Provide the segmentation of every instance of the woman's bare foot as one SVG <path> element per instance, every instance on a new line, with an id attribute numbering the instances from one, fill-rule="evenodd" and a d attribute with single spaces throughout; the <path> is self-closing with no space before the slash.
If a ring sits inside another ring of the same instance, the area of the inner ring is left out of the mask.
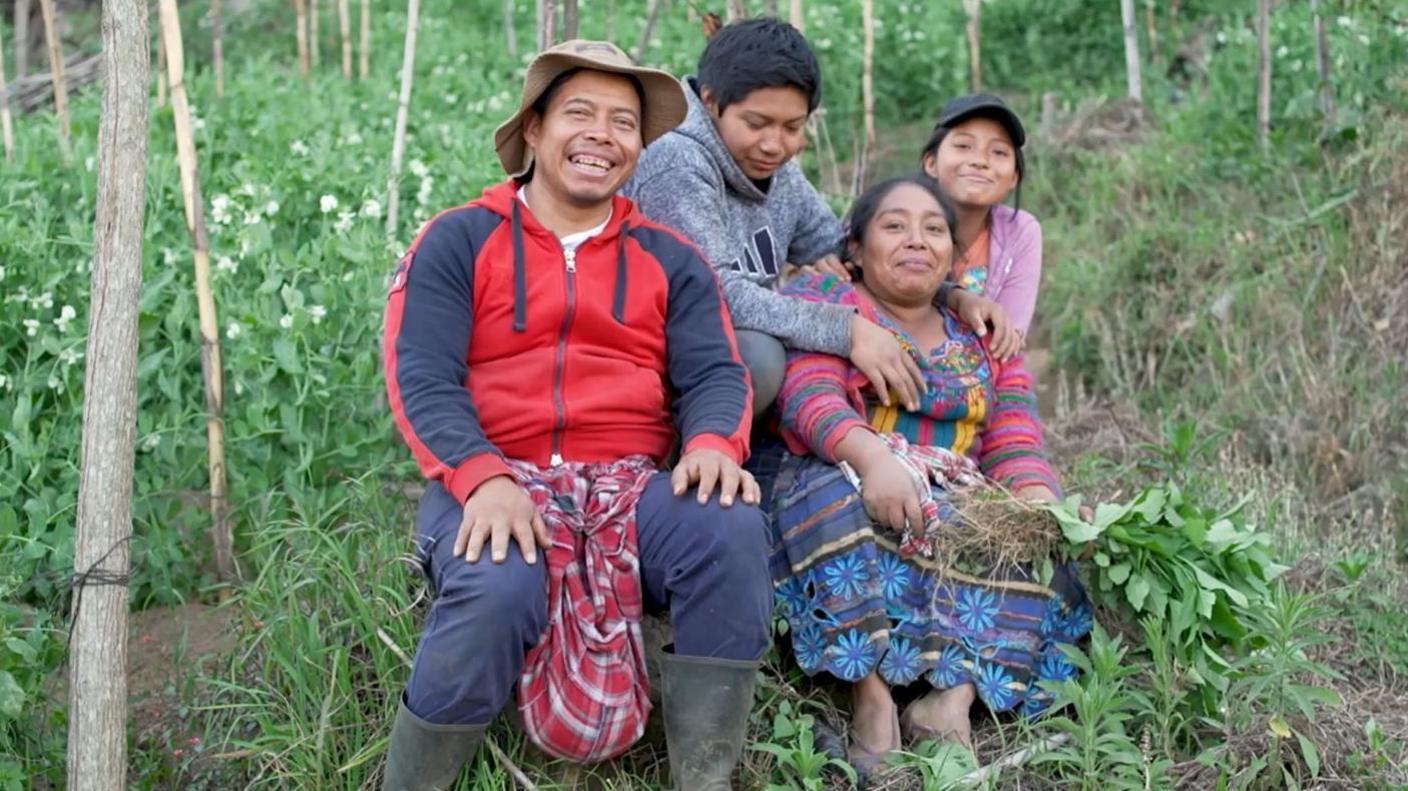
<path id="1" fill-rule="evenodd" d="M 851 761 L 861 773 L 868 773 L 882 764 L 890 752 L 902 747 L 901 738 L 897 724 L 897 710 L 888 686 L 877 674 L 873 673 L 852 686 Z"/>
<path id="2" fill-rule="evenodd" d="M 902 719 L 905 733 L 913 739 L 948 739 L 971 749 L 972 745 L 969 710 L 976 697 L 974 684 L 969 683 L 943 690 L 932 690 L 907 708 Z"/>

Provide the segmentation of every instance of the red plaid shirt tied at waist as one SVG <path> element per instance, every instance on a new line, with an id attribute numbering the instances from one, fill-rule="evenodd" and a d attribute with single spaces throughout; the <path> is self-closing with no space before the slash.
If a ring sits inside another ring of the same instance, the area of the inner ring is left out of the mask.
<path id="1" fill-rule="evenodd" d="M 639 455 L 608 463 L 569 463 L 542 469 L 522 461 L 508 461 L 508 466 L 537 508 L 553 539 L 545 555 L 548 571 L 548 627 L 537 645 L 528 652 L 518 686 L 518 704 L 525 731 L 532 742 L 549 754 L 585 764 L 622 755 L 642 734 L 651 708 L 641 627 L 642 603 L 635 509 L 646 484 L 658 469 L 648 456 Z"/>

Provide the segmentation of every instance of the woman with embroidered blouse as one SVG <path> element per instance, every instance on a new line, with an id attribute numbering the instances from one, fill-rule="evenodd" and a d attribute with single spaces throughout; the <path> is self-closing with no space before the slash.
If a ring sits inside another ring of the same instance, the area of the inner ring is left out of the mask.
<path id="1" fill-rule="evenodd" d="M 1043 584 L 1023 565 L 1010 564 L 978 574 L 960 572 L 948 558 L 935 557 L 934 538 L 940 531 L 964 529 L 953 498 L 957 491 L 999 483 L 1019 497 L 1048 502 L 1058 497 L 1059 485 L 1044 457 L 1027 375 L 1018 358 L 1000 365 L 965 324 L 932 303 L 954 260 L 954 210 L 925 176 L 889 180 L 866 191 L 851 211 L 843 252 L 858 273 L 851 283 L 826 274 L 800 278 L 785 288 L 796 297 L 850 306 L 895 334 L 923 371 L 928 387 L 917 409 L 909 412 L 893 397 L 887 407 L 845 359 L 813 353 L 792 352 L 779 400 L 787 451 L 771 491 L 775 543 L 770 567 L 798 663 L 809 674 L 825 672 L 852 684 L 851 762 L 864 773 L 878 766 L 906 737 L 969 740 L 969 707 L 977 697 L 991 710 L 1037 714 L 1051 702 L 1039 680 L 1069 678 L 1075 673 L 1058 646 L 1080 639 L 1090 628 L 1090 610 L 1072 564 L 1058 564 L 1053 578 Z M 899 715 L 890 688 L 919 681 L 933 688 Z"/>

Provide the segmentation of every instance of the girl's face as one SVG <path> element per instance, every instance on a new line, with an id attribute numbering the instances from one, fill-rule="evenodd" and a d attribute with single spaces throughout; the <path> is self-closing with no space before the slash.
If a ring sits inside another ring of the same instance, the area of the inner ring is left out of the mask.
<path id="1" fill-rule="evenodd" d="M 953 247 L 951 232 L 941 207 L 929 192 L 915 184 L 903 183 L 894 188 L 883 198 L 866 227 L 858 252 L 865 286 L 881 300 L 902 304 L 928 304 L 952 267 Z"/>
<path id="2" fill-rule="evenodd" d="M 948 196 L 961 207 L 986 208 L 1002 203 L 1017 185 L 1016 150 L 1005 128 L 995 120 L 979 117 L 968 119 L 952 128 L 935 153 L 924 159 L 924 170 L 936 179 Z"/>

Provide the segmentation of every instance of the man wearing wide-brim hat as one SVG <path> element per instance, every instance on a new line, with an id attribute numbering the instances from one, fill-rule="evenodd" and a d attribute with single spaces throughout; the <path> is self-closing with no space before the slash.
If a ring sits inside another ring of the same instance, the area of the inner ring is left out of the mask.
<path id="1" fill-rule="evenodd" d="M 543 751 L 586 763 L 620 755 L 640 736 L 651 707 L 639 621 L 643 607 L 668 610 L 676 636 L 660 663 L 665 729 L 675 787 L 725 790 L 741 749 L 757 668 L 769 637 L 772 594 L 766 562 L 770 540 L 754 480 L 739 467 L 748 452 L 751 394 L 716 280 L 696 249 L 616 193 L 635 167 L 641 149 L 683 119 L 686 105 L 677 81 L 662 72 L 637 67 L 615 45 L 571 40 L 539 55 L 528 69 L 520 107 L 494 135 L 500 161 L 512 177 L 466 205 L 440 213 L 422 229 L 392 277 L 384 330 L 385 374 L 393 415 L 429 484 L 420 504 L 415 548 L 435 595 L 390 740 L 384 787 L 391 790 L 449 788 L 503 706 L 514 697 L 526 733 Z M 659 468 L 676 447 L 681 453 L 672 473 Z"/>

